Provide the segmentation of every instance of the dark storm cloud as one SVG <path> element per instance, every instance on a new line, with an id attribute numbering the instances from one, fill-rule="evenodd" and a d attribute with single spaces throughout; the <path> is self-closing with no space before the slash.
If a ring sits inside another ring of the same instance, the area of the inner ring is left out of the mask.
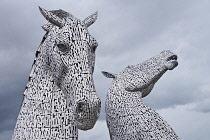
<path id="1" fill-rule="evenodd" d="M 197 103 L 195 108 L 193 108 L 194 110 L 205 113 L 210 113 L 210 106 L 209 108 L 210 104 L 210 99 L 205 99 L 207 100 L 203 100 Z"/>
<path id="2" fill-rule="evenodd" d="M 178 55 L 180 64 L 175 70 L 169 72 L 158 82 L 150 96 L 145 98 L 146 102 L 150 104 L 155 108 L 163 108 L 181 104 L 186 104 L 198 100 L 198 96 L 203 93 L 199 90 L 199 86 L 210 83 L 205 80 L 210 77 L 207 74 L 210 68 L 207 64 L 209 52 L 205 50 L 209 50 L 207 44 L 209 29 L 204 28 L 209 26 L 208 16 L 200 9 L 201 7 L 198 2 L 185 3 L 173 2 L 166 2 L 162 3 L 154 3 L 147 5 L 147 10 L 142 14 L 141 12 L 134 14 L 140 18 L 133 18 L 131 20 L 126 21 L 122 19 L 130 19 L 134 15 L 127 16 L 127 11 L 121 14 L 126 18 L 115 19 L 121 24 L 117 24 L 110 34 L 114 34 L 116 39 L 111 39 L 111 41 L 104 42 L 104 44 L 108 44 L 102 49 L 105 49 L 101 55 L 100 60 L 108 63 L 99 63 L 105 65 L 99 68 L 118 73 L 129 64 L 136 64 L 141 62 L 165 49 L 169 49 Z M 129 11 L 133 13 L 137 9 L 134 8 Z M 146 15 L 147 18 L 143 18 L 139 15 Z M 202 8 L 208 8 L 209 4 L 208 4 Z M 125 26 L 127 22 L 131 26 Z M 208 77 L 201 76 L 201 73 Z M 106 37 L 109 38 L 108 32 Z M 165 79 L 164 83 L 160 82 Z M 159 92 L 156 94 L 152 93 L 154 92 Z"/>
<path id="3" fill-rule="evenodd" d="M 34 57 L 34 53 L 42 37 L 41 37 L 43 32 L 40 27 L 36 26 L 38 22 L 33 10 L 28 8 L 27 3 L 22 1 L 18 2 L 1 1 L 0 8 L 0 15 L 1 19 L 0 26 L 0 43 L 1 41 L 0 48 L 0 85 L 1 89 L 0 94 L 0 133 L 2 139 L 4 138 L 3 134 L 9 134 L 10 136 L 4 136 L 10 138 L 11 136 L 12 131 L 11 131 L 14 127 L 20 107 L 22 99 L 22 94 L 24 91 L 25 87 Z"/>

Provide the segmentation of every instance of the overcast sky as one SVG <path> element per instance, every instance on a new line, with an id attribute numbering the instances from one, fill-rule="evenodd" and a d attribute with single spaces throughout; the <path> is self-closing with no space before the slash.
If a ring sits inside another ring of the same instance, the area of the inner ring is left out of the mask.
<path id="1" fill-rule="evenodd" d="M 94 128 L 88 131 L 79 131 L 79 140 L 109 140 L 109 135 L 106 127 L 104 106 L 107 91 L 111 83 L 111 79 L 105 78 L 100 71 L 106 71 L 114 73 L 118 73 L 128 65 L 137 64 L 159 53 L 163 50 L 170 50 L 178 55 L 179 66 L 172 71 L 168 71 L 157 83 L 152 91 L 144 100 L 146 104 L 156 110 L 172 127 L 182 140 L 209 140 L 210 134 L 210 40 L 210 1 L 206 0 L 146 0 L 58 0 L 36 0 L 30 1 L 16 0 L 1 0 L 0 3 L 0 104 L 0 140 L 10 140 L 16 121 L 19 112 L 24 90 L 36 51 L 45 32 L 40 27 L 47 22 L 39 12 L 38 5 L 48 10 L 62 9 L 69 12 L 78 18 L 83 19 L 96 11 L 99 12 L 98 19 L 89 29 L 90 34 L 95 37 L 99 44 L 96 53 L 96 64 L 95 68 L 94 79 L 97 91 L 102 101 L 102 110 L 99 120 Z"/>

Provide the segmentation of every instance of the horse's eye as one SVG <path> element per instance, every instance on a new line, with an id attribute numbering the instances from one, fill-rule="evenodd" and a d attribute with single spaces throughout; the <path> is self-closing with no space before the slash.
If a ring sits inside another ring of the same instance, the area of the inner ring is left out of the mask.
<path id="1" fill-rule="evenodd" d="M 79 113 L 83 112 L 84 108 L 84 103 L 80 102 L 77 104 L 76 111 Z"/>
<path id="2" fill-rule="evenodd" d="M 62 52 L 63 52 L 67 51 L 68 47 L 66 45 L 62 44 L 57 44 L 58 49 Z"/>

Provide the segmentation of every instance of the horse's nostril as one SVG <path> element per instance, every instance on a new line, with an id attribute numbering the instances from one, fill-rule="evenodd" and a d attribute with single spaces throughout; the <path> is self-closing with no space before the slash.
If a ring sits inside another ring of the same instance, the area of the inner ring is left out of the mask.
<path id="1" fill-rule="evenodd" d="M 94 71 L 94 66 L 92 66 L 92 74 Z"/>
<path id="2" fill-rule="evenodd" d="M 101 101 L 99 99 L 98 104 L 101 105 Z"/>

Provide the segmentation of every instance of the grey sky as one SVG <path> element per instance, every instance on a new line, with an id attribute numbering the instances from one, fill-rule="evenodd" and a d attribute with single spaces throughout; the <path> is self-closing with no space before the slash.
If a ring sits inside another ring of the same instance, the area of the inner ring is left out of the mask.
<path id="1" fill-rule="evenodd" d="M 183 1 L 179 0 L 146 0 L 139 0 L 127 1 L 117 0 L 113 1 L 109 0 L 49 0 L 23 1 L 1 0 L 0 5 L 0 85 L 1 89 L 0 94 L 0 140 L 10 140 L 22 100 L 22 96 L 28 77 L 34 57 L 35 52 L 44 34 L 40 26 L 47 22 L 38 11 L 38 5 L 48 10 L 63 9 L 82 19 L 98 10 L 99 14 L 97 21 L 88 29 L 91 35 L 95 37 L 99 44 L 96 53 L 96 64 L 94 78 L 97 91 L 102 101 L 102 110 L 100 120 L 94 129 L 86 132 L 80 132 L 80 139 L 103 140 L 108 140 L 108 134 L 105 121 L 104 106 L 106 93 L 111 83 L 111 79 L 106 79 L 101 73 L 101 71 L 106 71 L 114 73 L 118 73 L 128 65 L 137 64 L 159 53 L 163 50 L 170 50 L 178 55 L 179 66 L 172 71 L 169 71 L 158 81 L 153 90 L 144 100 L 149 106 L 157 110 L 174 129 L 182 140 L 195 140 L 200 139 L 205 140 L 209 139 L 210 125 L 210 50 L 209 46 L 210 42 L 210 1 L 188 0 Z"/>

